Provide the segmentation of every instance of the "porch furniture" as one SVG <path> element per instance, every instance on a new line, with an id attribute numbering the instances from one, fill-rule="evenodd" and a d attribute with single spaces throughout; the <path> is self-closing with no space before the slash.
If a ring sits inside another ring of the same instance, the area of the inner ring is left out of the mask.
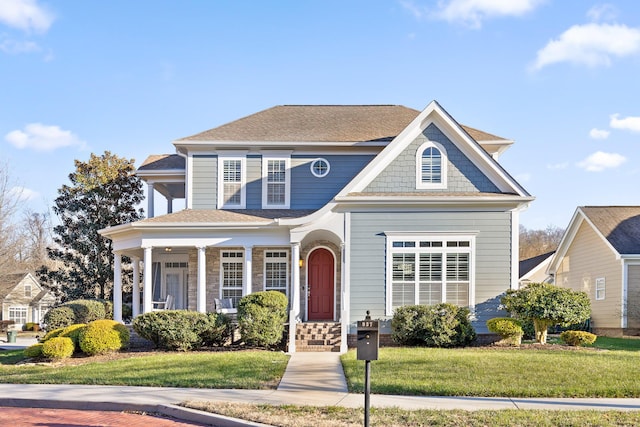
<path id="1" fill-rule="evenodd" d="M 230 314 L 237 314 L 237 308 L 233 308 L 233 299 L 231 298 L 217 299 L 217 297 L 214 301 L 215 305 L 215 309 L 217 313 Z"/>
<path id="2" fill-rule="evenodd" d="M 174 303 L 174 297 L 171 295 L 167 295 L 165 300 L 163 301 L 153 301 L 152 304 L 152 310 L 155 311 L 169 310 L 173 309 Z"/>

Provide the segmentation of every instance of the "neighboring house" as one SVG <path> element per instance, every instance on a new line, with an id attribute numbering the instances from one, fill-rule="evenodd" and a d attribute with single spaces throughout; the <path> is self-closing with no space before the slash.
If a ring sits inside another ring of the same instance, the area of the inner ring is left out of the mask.
<path id="1" fill-rule="evenodd" d="M 519 283 L 521 287 L 529 283 L 553 283 L 553 277 L 547 271 L 548 266 L 555 251 L 553 251 L 523 260 L 519 261 Z"/>
<path id="2" fill-rule="evenodd" d="M 216 300 L 230 298 L 235 306 L 241 297 L 255 291 L 276 290 L 285 293 L 290 300 L 289 352 L 329 343 L 318 340 L 303 341 L 303 328 L 310 334 L 316 320 L 338 332 L 331 349 L 343 351 L 355 340 L 356 321 L 364 318 L 368 309 L 374 319 L 382 319 L 382 341 L 390 336 L 389 322 L 396 306 L 445 302 L 471 307 L 477 332 L 486 332 L 485 320 L 497 316 L 500 294 L 518 286 L 518 253 L 519 213 L 534 199 L 497 163 L 498 156 L 514 142 L 459 124 L 434 100 L 422 112 L 401 106 L 277 106 L 201 133 L 174 141 L 177 155 L 150 156 L 136 172 L 149 185 L 149 212 L 153 213 L 154 189 L 168 199 L 170 212 L 172 199 L 185 197 L 185 210 L 101 230 L 101 234 L 112 239 L 115 254 L 114 315 L 121 320 L 121 256 L 132 257 L 136 272 L 143 265 L 142 295 L 133 292 L 133 314 L 151 311 L 153 300 L 162 300 L 168 293 L 175 297 L 175 307 L 203 312 L 216 310 Z"/>
<path id="3" fill-rule="evenodd" d="M 1 320 L 12 320 L 18 325 L 22 325 L 26 323 L 40 323 L 48 309 L 55 304 L 56 300 L 54 295 L 42 287 L 33 274 L 23 272 L 0 276 L 0 300 L 2 303 Z"/>
<path id="4" fill-rule="evenodd" d="M 591 326 L 595 333 L 605 335 L 636 334 L 640 331 L 640 206 L 586 206 L 577 208 L 549 266 L 549 273 L 555 276 L 555 284 L 587 292 L 591 301 L 592 311 Z"/>

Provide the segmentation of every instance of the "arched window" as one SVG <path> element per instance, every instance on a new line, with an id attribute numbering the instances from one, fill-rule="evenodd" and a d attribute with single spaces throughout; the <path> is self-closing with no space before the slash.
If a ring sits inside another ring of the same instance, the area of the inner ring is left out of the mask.
<path id="1" fill-rule="evenodd" d="M 446 152 L 440 144 L 429 141 L 420 146 L 416 154 L 416 188 L 421 188 L 425 189 L 432 188 L 446 188 L 447 170 L 447 157 Z"/>

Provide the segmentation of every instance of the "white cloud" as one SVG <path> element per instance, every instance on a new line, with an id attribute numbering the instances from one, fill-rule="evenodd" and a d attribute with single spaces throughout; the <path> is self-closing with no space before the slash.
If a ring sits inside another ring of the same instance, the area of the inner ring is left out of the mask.
<path id="1" fill-rule="evenodd" d="M 505 16 L 521 16 L 532 11 L 545 0 L 451 0 L 447 1 L 438 1 L 438 10 L 435 17 L 451 22 L 458 22 L 475 29 L 481 28 L 483 20 L 491 18 Z"/>
<path id="2" fill-rule="evenodd" d="M 25 126 L 24 130 L 15 130 L 10 132 L 5 136 L 5 140 L 20 149 L 30 148 L 36 151 L 52 151 L 58 148 L 72 146 L 84 147 L 85 143 L 70 131 L 63 130 L 56 126 L 48 126 L 38 123 L 33 123 Z"/>
<path id="3" fill-rule="evenodd" d="M 617 8 L 611 4 L 605 3 L 596 5 L 589 9 L 587 13 L 587 17 L 593 22 L 611 21 L 615 20 L 618 14 Z"/>
<path id="4" fill-rule="evenodd" d="M 611 65 L 611 57 L 625 57 L 640 53 L 640 29 L 628 27 L 624 25 L 604 24 L 590 24 L 573 26 L 560 35 L 558 39 L 550 41 L 546 46 L 538 51 L 536 60 L 533 66 L 533 70 L 538 70 L 548 65 L 561 62 L 568 62 L 593 67 Z"/>
<path id="5" fill-rule="evenodd" d="M 37 0 L 2 0 L 0 3 L 0 22 L 10 27 L 16 28 L 28 32 L 34 31 L 42 33 L 47 31 L 55 19 L 55 16 L 49 11 L 38 4 Z"/>
<path id="6" fill-rule="evenodd" d="M 532 175 L 529 173 L 522 173 L 515 176 L 516 180 L 521 183 L 530 182 Z"/>
<path id="7" fill-rule="evenodd" d="M 398 3 L 405 9 L 412 15 L 413 15 L 415 19 L 420 20 L 427 16 L 429 12 L 428 8 L 416 5 L 413 1 L 409 0 L 402 0 Z"/>
<path id="8" fill-rule="evenodd" d="M 615 168 L 623 164 L 627 159 L 623 156 L 616 153 L 607 153 L 599 151 L 592 154 L 582 161 L 578 163 L 578 166 L 590 172 L 599 172 L 609 168 Z"/>
<path id="9" fill-rule="evenodd" d="M 569 164 L 568 162 L 564 162 L 562 163 L 552 164 L 548 164 L 547 167 L 547 169 L 554 170 L 563 170 L 568 168 Z"/>
<path id="10" fill-rule="evenodd" d="M 41 50 L 41 49 L 37 43 L 30 41 L 18 41 L 9 39 L 0 40 L 0 51 L 9 54 L 17 54 L 37 52 Z"/>
<path id="11" fill-rule="evenodd" d="M 628 130 L 635 132 L 640 132 L 640 117 L 635 117 L 631 116 L 619 119 L 619 114 L 614 114 L 610 116 L 610 126 L 615 129 L 619 129 Z"/>
<path id="12" fill-rule="evenodd" d="M 610 133 L 609 131 L 595 128 L 594 128 L 590 130 L 589 134 L 590 138 L 599 140 L 602 139 L 606 139 L 609 137 Z"/>
<path id="13" fill-rule="evenodd" d="M 30 201 L 36 199 L 41 195 L 39 193 L 33 190 L 29 189 L 25 187 L 14 187 L 9 190 L 9 196 L 18 200 L 23 201 Z"/>

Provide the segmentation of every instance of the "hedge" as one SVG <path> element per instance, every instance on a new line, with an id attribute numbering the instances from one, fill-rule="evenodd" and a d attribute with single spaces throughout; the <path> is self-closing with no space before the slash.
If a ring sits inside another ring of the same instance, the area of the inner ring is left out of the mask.
<path id="1" fill-rule="evenodd" d="M 108 319 L 101 319 L 88 323 L 85 328 L 80 329 L 79 338 L 79 345 L 81 349 L 85 354 L 90 355 L 103 354 L 119 350 L 127 346 L 129 342 L 130 336 L 129 332 L 126 326 L 116 321 Z"/>
<path id="2" fill-rule="evenodd" d="M 282 293 L 277 291 L 263 291 L 247 295 L 242 298 L 238 305 L 238 322 L 242 339 L 246 344 L 266 347 L 276 345 L 282 341 L 287 315 L 288 298 Z"/>
<path id="3" fill-rule="evenodd" d="M 392 339 L 399 344 L 411 346 L 446 347 L 452 347 L 468 345 L 475 339 L 476 334 L 469 319 L 469 308 L 461 307 L 446 303 L 441 303 L 436 305 L 410 305 L 399 307 L 395 310 L 391 323 Z"/>

